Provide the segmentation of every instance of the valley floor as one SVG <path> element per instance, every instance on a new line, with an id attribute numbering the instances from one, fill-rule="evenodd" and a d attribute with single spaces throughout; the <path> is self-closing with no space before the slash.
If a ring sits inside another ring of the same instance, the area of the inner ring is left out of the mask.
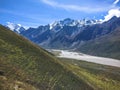
<path id="1" fill-rule="evenodd" d="M 51 49 L 53 50 L 48 50 L 54 54 L 56 54 L 57 57 L 62 58 L 66 58 L 79 60 L 91 62 L 99 64 L 107 65 L 111 66 L 120 67 L 120 60 L 109 58 L 101 57 L 93 56 L 81 53 L 69 51 L 67 50 L 57 50 Z"/>
<path id="2" fill-rule="evenodd" d="M 79 60 L 70 59 L 62 58 L 58 58 L 64 63 L 65 67 L 67 67 L 68 70 L 72 70 L 70 71 L 72 72 L 77 76 L 84 81 L 90 86 L 94 88 L 94 90 L 120 90 L 120 68 L 116 67 L 109 66 L 98 64 L 93 63 Z"/>
<path id="3" fill-rule="evenodd" d="M 56 56 L 58 57 L 60 61 L 62 61 L 64 66 L 74 74 L 78 77 L 84 81 L 95 90 L 120 90 L 120 60 L 113 59 L 109 58 L 100 57 L 87 55 L 82 53 L 73 52 L 65 50 L 48 50 L 51 52 Z"/>

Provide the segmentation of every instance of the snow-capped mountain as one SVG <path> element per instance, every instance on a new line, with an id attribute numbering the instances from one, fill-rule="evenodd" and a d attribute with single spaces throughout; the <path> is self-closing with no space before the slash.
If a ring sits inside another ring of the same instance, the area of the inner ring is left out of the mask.
<path id="1" fill-rule="evenodd" d="M 16 24 L 9 22 L 8 21 L 6 26 L 11 30 L 17 33 L 22 33 L 20 32 L 25 31 L 25 30 L 24 26 L 23 28 L 21 24 Z"/>
<path id="2" fill-rule="evenodd" d="M 75 20 L 68 18 L 63 20 L 57 21 L 51 24 L 43 26 L 39 26 L 38 28 L 30 28 L 27 30 L 21 33 L 20 34 L 24 36 L 34 42 L 43 47 L 48 48 L 60 48 L 64 49 L 69 48 L 74 48 L 72 49 L 79 47 L 85 43 L 90 40 L 93 40 L 107 34 L 112 32 L 116 30 L 117 27 L 118 29 L 120 18 L 114 17 L 113 18 L 106 22 L 101 23 L 100 21 L 94 20 L 83 19 L 81 20 Z"/>
<path id="3" fill-rule="evenodd" d="M 66 19 L 58 21 L 56 21 L 50 24 L 50 30 L 56 30 L 57 31 L 61 29 L 62 28 L 64 27 L 62 26 L 73 26 L 82 27 L 88 25 L 98 24 L 101 22 L 99 20 L 95 20 L 91 19 L 92 20 L 88 19 L 76 20 L 75 20 L 68 18 L 66 18 Z"/>
<path id="4" fill-rule="evenodd" d="M 24 36 L 34 42 L 44 47 L 51 45 L 53 45 L 49 47 L 52 47 L 57 46 L 57 43 L 61 44 L 65 43 L 64 44 L 67 42 L 68 45 L 70 41 L 71 43 L 71 40 L 75 38 L 78 34 L 87 28 L 87 27 L 95 25 L 101 23 L 97 20 L 91 20 L 93 19 L 89 20 L 89 19 L 76 20 L 68 18 L 66 18 L 66 19 L 58 21 L 56 21 L 50 24 L 44 26 L 40 26 L 37 28 L 30 28 L 27 30 L 21 33 L 20 34 Z M 66 46 L 67 45 L 60 45 L 62 46 Z"/>
<path id="5" fill-rule="evenodd" d="M 90 20 L 86 19 L 78 20 L 69 19 L 69 18 L 63 20 L 57 21 L 54 22 L 54 23 L 42 26 L 40 26 L 37 28 L 30 28 L 24 31 L 23 29 L 22 33 L 20 29 L 21 25 L 16 25 L 9 23 L 8 27 L 12 30 L 16 32 L 18 32 L 23 36 L 27 38 L 37 44 L 44 48 L 61 49 L 70 49 L 80 51 L 89 54 L 95 55 L 99 55 L 100 53 L 98 52 L 101 52 L 101 56 L 107 56 L 109 51 L 111 53 L 110 56 L 113 55 L 113 57 L 117 55 L 119 56 L 118 54 L 120 49 L 119 45 L 120 47 L 120 18 L 114 16 L 109 20 L 105 22 L 94 20 Z M 118 49 L 115 48 L 118 47 Z"/>

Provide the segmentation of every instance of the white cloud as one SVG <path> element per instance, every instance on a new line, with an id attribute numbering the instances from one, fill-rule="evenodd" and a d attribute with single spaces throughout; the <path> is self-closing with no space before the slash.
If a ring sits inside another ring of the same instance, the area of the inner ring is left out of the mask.
<path id="1" fill-rule="evenodd" d="M 113 4 L 116 5 L 120 0 L 115 0 Z"/>
<path id="2" fill-rule="evenodd" d="M 53 7 L 57 8 L 61 8 L 69 11 L 73 10 L 74 11 L 80 11 L 89 13 L 94 12 L 101 12 L 109 10 L 111 7 L 112 6 L 107 6 L 106 8 L 102 6 L 103 7 L 95 7 L 94 4 L 91 8 L 91 6 L 83 6 L 68 4 L 64 4 L 60 3 L 50 0 L 41 0 L 42 2 Z"/>
<path id="3" fill-rule="evenodd" d="M 120 17 L 120 7 L 115 6 L 120 2 L 120 0 L 115 0 L 113 3 L 114 6 L 113 9 L 111 9 L 109 10 L 107 15 L 105 17 L 104 15 L 104 20 L 102 21 L 107 21 L 111 19 L 113 16 Z"/>
<path id="4" fill-rule="evenodd" d="M 43 2 L 49 5 L 54 7 L 55 6 L 59 3 L 57 3 L 52 1 L 46 0 L 42 0 Z"/>
<path id="5" fill-rule="evenodd" d="M 108 15 L 105 16 L 104 19 L 105 17 L 104 21 L 107 21 L 113 17 L 113 16 L 120 17 L 120 8 L 115 8 L 117 9 L 113 9 L 109 10 Z"/>

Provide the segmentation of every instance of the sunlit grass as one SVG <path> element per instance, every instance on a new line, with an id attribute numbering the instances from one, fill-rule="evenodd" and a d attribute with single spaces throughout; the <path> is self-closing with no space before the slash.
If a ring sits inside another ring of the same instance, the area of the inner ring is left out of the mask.
<path id="1" fill-rule="evenodd" d="M 119 73 L 116 76 L 120 77 L 120 68 L 110 67 L 109 69 L 108 66 L 105 66 L 103 67 L 103 71 L 102 70 L 99 70 L 99 68 L 98 67 L 102 66 L 102 65 L 97 65 L 98 64 L 88 63 L 88 62 L 83 62 L 83 61 L 70 60 L 70 59 L 62 59 L 63 62 L 64 62 L 64 63 L 68 69 L 71 70 L 73 73 L 83 80 L 87 83 L 93 87 L 94 87 L 95 90 L 99 90 L 100 89 L 100 90 L 120 90 L 120 81 L 119 80 L 115 80 L 115 78 L 117 78 L 117 77 L 114 77 L 114 78 L 111 77 L 110 79 L 109 75 L 112 75 L 112 74 L 108 73 L 108 77 L 104 75 L 107 73 L 107 70 L 111 69 L 111 72 L 113 72 L 111 68 L 114 68 L 113 71 L 114 69 L 118 69 L 119 72 L 116 72 L 116 73 Z M 97 74 L 97 70 L 99 72 L 100 71 L 101 72 L 101 74 Z M 92 68 L 92 69 L 88 69 L 84 67 L 87 67 L 88 64 L 88 68 Z M 94 69 L 96 69 L 96 73 L 94 71 L 92 71 L 92 69 L 94 70 Z M 106 67 L 107 67 L 108 69 L 104 71 L 104 69 L 106 69 Z M 83 64 L 83 66 L 81 64 Z M 81 63 L 81 64 L 78 64 Z M 83 66 L 85 66 L 83 67 Z"/>

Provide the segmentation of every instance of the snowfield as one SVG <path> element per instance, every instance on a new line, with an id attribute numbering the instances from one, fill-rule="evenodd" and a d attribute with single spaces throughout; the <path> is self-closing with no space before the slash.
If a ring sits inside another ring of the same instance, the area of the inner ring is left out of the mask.
<path id="1" fill-rule="evenodd" d="M 79 60 L 91 62 L 99 64 L 107 65 L 111 66 L 120 67 L 120 60 L 109 58 L 100 57 L 88 55 L 81 53 L 73 52 L 65 50 L 53 50 L 51 51 L 55 51 L 60 53 L 59 56 L 56 57 L 62 58 L 66 58 Z"/>

